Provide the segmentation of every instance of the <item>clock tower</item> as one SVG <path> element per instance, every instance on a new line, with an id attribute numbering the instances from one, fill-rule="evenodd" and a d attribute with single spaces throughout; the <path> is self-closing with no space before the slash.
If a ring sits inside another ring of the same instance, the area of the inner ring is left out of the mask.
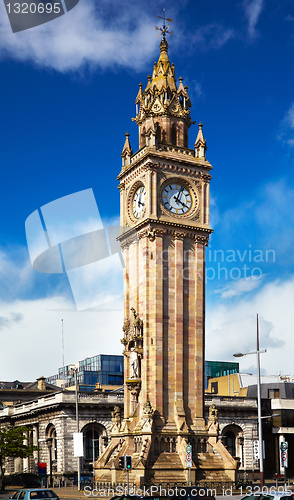
<path id="1" fill-rule="evenodd" d="M 110 444 L 96 464 L 96 480 L 123 481 L 125 472 L 119 470 L 119 456 L 132 454 L 133 464 L 130 480 L 139 483 L 187 480 L 186 447 L 188 443 L 192 445 L 192 480 L 200 477 L 196 469 L 201 469 L 201 454 L 219 461 L 217 468 L 226 469 L 230 478 L 237 464 L 218 439 L 217 418 L 212 411 L 208 424 L 204 418 L 205 257 L 205 249 L 212 231 L 209 225 L 209 187 L 212 165 L 206 160 L 206 146 L 201 123 L 193 150 L 188 147 L 189 129 L 192 123 L 190 115 L 191 100 L 181 77 L 177 84 L 174 65 L 170 63 L 164 25 L 159 58 L 145 88 L 140 83 L 136 103 L 136 121 L 139 131 L 139 151 L 133 153 L 127 133 L 122 155 L 122 169 L 118 177 L 121 201 L 121 224 L 123 231 L 119 238 L 125 263 L 124 278 L 124 320 L 122 344 L 125 359 L 124 418 L 120 415 L 119 407 L 114 410 Z M 212 453 L 213 448 L 217 448 L 218 456 Z"/>

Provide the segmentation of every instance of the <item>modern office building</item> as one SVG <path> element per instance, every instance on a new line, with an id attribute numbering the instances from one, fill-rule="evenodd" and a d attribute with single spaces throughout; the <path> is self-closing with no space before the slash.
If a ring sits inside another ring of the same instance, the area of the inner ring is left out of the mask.
<path id="1" fill-rule="evenodd" d="M 78 369 L 77 374 L 77 384 L 78 382 L 80 392 L 93 392 L 97 384 L 100 384 L 106 392 L 114 389 L 123 385 L 123 355 L 112 355 L 100 354 L 80 361 L 76 365 Z M 46 378 L 46 382 L 69 388 L 75 385 L 74 375 L 71 364 L 66 366 L 58 369 L 58 374 Z"/>
<path id="2" fill-rule="evenodd" d="M 235 373 L 239 373 L 239 363 L 235 362 L 217 361 L 205 361 L 205 390 L 209 389 L 208 388 L 208 383 L 209 379 L 224 376 L 231 375 Z"/>
<path id="3" fill-rule="evenodd" d="M 112 355 L 100 354 L 95 356 L 87 358 L 78 362 L 78 368 L 77 379 L 80 392 L 93 392 L 98 383 L 107 391 L 115 388 L 111 386 L 123 386 L 123 355 Z M 209 385 L 208 381 L 212 378 L 219 377 L 239 373 L 239 363 L 234 362 L 216 361 L 205 361 L 205 388 L 207 391 Z M 75 386 L 74 375 L 71 369 L 71 365 L 64 366 L 64 377 L 63 375 L 63 367 L 59 368 L 58 374 L 46 378 L 46 382 L 62 387 L 64 378 L 64 386 L 67 388 Z"/>

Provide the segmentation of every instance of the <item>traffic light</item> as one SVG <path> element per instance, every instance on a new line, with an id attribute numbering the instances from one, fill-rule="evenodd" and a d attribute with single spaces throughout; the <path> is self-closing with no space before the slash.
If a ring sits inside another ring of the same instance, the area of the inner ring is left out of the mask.
<path id="1" fill-rule="evenodd" d="M 125 465 L 125 458 L 126 458 L 125 456 L 121 456 L 120 458 L 119 456 L 119 466 L 121 469 L 125 469 L 126 468 Z"/>
<path id="2" fill-rule="evenodd" d="M 125 468 L 128 469 L 132 469 L 132 456 L 127 456 L 129 455 L 125 456 Z"/>

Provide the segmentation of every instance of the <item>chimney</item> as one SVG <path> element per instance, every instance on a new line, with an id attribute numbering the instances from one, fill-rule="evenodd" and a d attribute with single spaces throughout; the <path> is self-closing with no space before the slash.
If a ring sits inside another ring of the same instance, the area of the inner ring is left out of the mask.
<path id="1" fill-rule="evenodd" d="M 37 385 L 38 390 L 45 391 L 46 389 L 45 378 L 46 377 L 42 376 L 37 379 L 38 384 Z"/>

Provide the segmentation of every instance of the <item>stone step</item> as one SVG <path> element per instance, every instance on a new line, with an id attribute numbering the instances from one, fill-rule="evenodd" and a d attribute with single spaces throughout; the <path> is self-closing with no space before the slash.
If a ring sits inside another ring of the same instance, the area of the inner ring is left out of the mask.
<path id="1" fill-rule="evenodd" d="M 174 453 L 163 452 L 158 455 L 158 456 L 154 458 L 150 464 L 152 468 L 161 469 L 182 469 L 182 464 L 178 454 Z"/>
<path id="2" fill-rule="evenodd" d="M 224 469 L 224 462 L 216 455 L 212 453 L 199 453 L 197 456 L 196 464 L 199 468 L 210 469 Z"/>
<path id="3" fill-rule="evenodd" d="M 155 458 L 154 462 L 150 463 L 151 470 L 149 473 L 149 479 L 153 484 L 157 484 L 161 482 L 166 482 L 166 478 L 168 477 L 170 482 L 177 482 L 181 483 L 186 481 L 186 475 L 183 470 L 181 461 L 178 454 L 174 453 L 163 452 Z"/>

